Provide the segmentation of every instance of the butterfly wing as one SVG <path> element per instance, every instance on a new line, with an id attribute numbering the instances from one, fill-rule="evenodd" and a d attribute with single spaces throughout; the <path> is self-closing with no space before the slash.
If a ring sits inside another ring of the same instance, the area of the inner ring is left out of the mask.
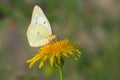
<path id="1" fill-rule="evenodd" d="M 54 39 L 55 37 L 56 36 L 52 36 L 52 32 L 51 27 L 48 20 L 47 19 L 44 14 L 42 10 L 39 6 L 36 5 L 33 10 L 31 22 L 29 26 L 27 31 L 27 35 L 28 41 L 31 47 L 38 47 L 46 44 L 50 42 L 50 40 Z"/>
<path id="2" fill-rule="evenodd" d="M 50 34 L 52 34 L 52 32 L 50 24 L 43 12 L 41 8 L 38 6 L 36 4 L 33 10 L 32 17 L 31 24 L 40 24 L 47 28 Z"/>
<path id="3" fill-rule="evenodd" d="M 50 34 L 48 30 L 45 26 L 38 24 L 30 24 L 29 28 L 28 26 L 27 35 L 28 41 L 31 47 L 38 47 L 46 44 L 49 43 L 48 36 L 49 38 Z"/>

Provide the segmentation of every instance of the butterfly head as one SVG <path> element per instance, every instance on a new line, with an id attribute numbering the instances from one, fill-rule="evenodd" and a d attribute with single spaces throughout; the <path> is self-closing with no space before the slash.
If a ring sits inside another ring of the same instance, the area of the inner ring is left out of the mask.
<path id="1" fill-rule="evenodd" d="M 56 35 L 49 35 L 51 36 L 47 39 L 51 42 L 52 42 L 52 40 L 56 38 Z"/>

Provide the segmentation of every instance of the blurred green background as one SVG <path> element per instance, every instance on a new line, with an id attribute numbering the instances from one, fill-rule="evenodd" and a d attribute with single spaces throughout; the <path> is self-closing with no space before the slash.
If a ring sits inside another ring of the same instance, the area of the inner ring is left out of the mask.
<path id="1" fill-rule="evenodd" d="M 80 40 L 80 45 L 78 45 L 82 54 L 78 61 L 74 61 L 74 59 L 69 58 L 65 60 L 65 64 L 63 70 L 63 80 L 120 80 L 120 1 L 118 0 L 1 0 L 0 3 L 0 80 L 59 80 L 59 74 L 56 68 L 47 65 L 41 69 L 38 68 L 38 64 L 34 65 L 32 69 L 29 69 L 26 60 L 32 58 L 37 52 L 39 48 L 31 48 L 28 43 L 26 35 L 27 28 L 30 23 L 33 8 L 36 4 L 40 6 L 43 10 L 48 19 L 51 24 L 54 34 L 56 34 L 58 39 L 65 39 L 67 38 L 73 42 L 79 42 Z"/>

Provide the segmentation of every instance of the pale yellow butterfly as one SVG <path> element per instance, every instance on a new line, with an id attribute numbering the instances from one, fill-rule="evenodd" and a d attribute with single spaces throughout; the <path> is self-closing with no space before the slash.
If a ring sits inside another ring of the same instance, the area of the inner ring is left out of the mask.
<path id="1" fill-rule="evenodd" d="M 45 45 L 49 43 L 51 43 L 49 42 L 55 38 L 55 35 L 52 34 L 51 26 L 50 26 L 49 22 L 45 16 L 42 10 L 39 6 L 35 5 L 34 9 L 33 10 L 31 22 L 27 30 L 27 38 L 29 43 L 31 47 L 37 47 Z"/>

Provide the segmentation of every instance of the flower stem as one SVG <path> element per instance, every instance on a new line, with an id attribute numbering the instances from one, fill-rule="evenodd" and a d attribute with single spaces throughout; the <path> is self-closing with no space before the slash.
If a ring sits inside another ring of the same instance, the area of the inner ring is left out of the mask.
<path id="1" fill-rule="evenodd" d="M 62 80 L 62 68 L 59 67 L 58 69 L 59 69 L 60 80 Z"/>

